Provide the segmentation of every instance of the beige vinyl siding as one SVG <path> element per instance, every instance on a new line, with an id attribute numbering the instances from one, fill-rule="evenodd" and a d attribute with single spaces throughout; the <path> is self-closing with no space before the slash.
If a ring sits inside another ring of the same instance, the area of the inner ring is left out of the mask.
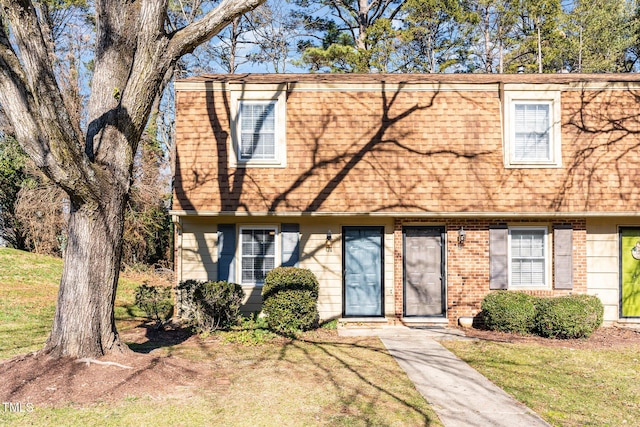
<path id="1" fill-rule="evenodd" d="M 321 320 L 339 318 L 342 314 L 342 226 L 384 226 L 384 292 L 385 314 L 392 316 L 394 312 L 393 281 L 393 219 L 364 217 L 334 218 L 329 217 L 317 218 L 290 218 L 272 217 L 250 218 L 235 218 L 236 232 L 243 226 L 276 225 L 279 230 L 282 223 L 296 223 L 300 225 L 300 242 L 299 267 L 310 269 L 317 277 L 320 284 L 318 308 Z M 191 217 L 181 217 L 182 232 L 178 238 L 181 244 L 178 254 L 178 280 L 217 280 L 217 230 L 219 218 Z M 243 286 L 246 295 L 242 310 L 246 314 L 261 311 L 261 287 L 253 286 Z M 332 246 L 330 251 L 326 247 L 326 236 L 329 229 L 332 234 Z M 240 276 L 239 263 L 236 259 L 236 282 Z M 282 250 L 279 243 L 277 250 Z M 226 219 L 227 223 L 234 222 Z"/>
<path id="2" fill-rule="evenodd" d="M 179 268 L 178 272 L 180 281 L 191 279 L 196 280 L 217 280 L 217 227 L 201 220 L 185 219 L 182 223 L 182 232 L 179 237 L 182 243 L 179 255 Z"/>
<path id="3" fill-rule="evenodd" d="M 328 221 L 323 220 L 319 221 L 305 220 L 300 224 L 300 267 L 310 269 L 316 276 L 320 284 L 319 290 L 318 309 L 322 320 L 341 317 L 342 307 L 342 252 L 341 229 L 340 223 L 334 220 Z M 329 229 L 332 233 L 332 246 L 329 251 L 326 247 L 326 234 Z"/>
<path id="4" fill-rule="evenodd" d="M 320 285 L 318 307 L 319 313 L 322 320 L 338 318 L 342 315 L 343 286 L 342 281 L 342 226 L 384 226 L 384 292 L 385 314 L 392 316 L 394 308 L 393 303 L 393 219 L 373 219 L 366 217 L 350 217 L 348 218 L 300 218 L 300 267 L 310 269 L 318 278 Z M 326 234 L 329 229 L 332 233 L 332 247 L 329 252 L 326 248 Z"/>
<path id="5" fill-rule="evenodd" d="M 640 226 L 640 222 L 631 223 L 625 219 L 614 218 L 610 219 L 587 219 L 587 293 L 593 295 L 597 295 L 604 304 L 604 319 L 606 325 L 619 320 L 619 300 L 620 296 L 619 269 L 619 226 Z"/>

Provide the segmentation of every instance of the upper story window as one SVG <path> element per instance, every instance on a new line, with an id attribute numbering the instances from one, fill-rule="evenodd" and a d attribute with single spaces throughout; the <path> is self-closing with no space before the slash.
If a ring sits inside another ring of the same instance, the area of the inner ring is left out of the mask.
<path id="1" fill-rule="evenodd" d="M 237 90 L 235 88 L 231 90 L 231 138 L 232 148 L 230 154 L 230 167 L 286 167 L 286 90 L 280 86 L 274 85 L 254 85 L 248 88 L 242 84 Z"/>
<path id="2" fill-rule="evenodd" d="M 560 90 L 536 91 L 517 91 L 505 90 L 504 121 L 504 132 L 505 166 L 513 168 L 558 167 L 562 166 L 561 158 L 560 123 Z"/>
<path id="3" fill-rule="evenodd" d="M 240 140 L 239 149 L 240 154 L 239 161 L 264 160 L 276 160 L 276 146 L 275 111 L 276 102 L 272 101 L 241 101 L 239 115 Z"/>

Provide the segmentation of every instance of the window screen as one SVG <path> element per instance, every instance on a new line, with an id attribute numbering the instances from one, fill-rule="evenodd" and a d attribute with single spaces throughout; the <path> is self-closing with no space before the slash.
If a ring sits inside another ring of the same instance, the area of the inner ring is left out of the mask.
<path id="1" fill-rule="evenodd" d="M 275 131 L 275 102 L 250 102 L 244 101 L 240 103 L 240 132 L 241 136 L 240 145 L 240 160 L 247 160 L 254 159 L 263 160 L 265 159 L 270 160 L 276 158 Z"/>
<path id="2" fill-rule="evenodd" d="M 511 281 L 510 285 L 514 287 L 537 287 L 544 286 L 546 274 L 545 267 L 545 230 L 511 230 Z"/>
<path id="3" fill-rule="evenodd" d="M 262 284 L 267 273 L 275 267 L 275 237 L 276 233 L 274 229 L 243 229 L 241 232 L 241 240 L 242 284 Z"/>
<path id="4" fill-rule="evenodd" d="M 514 150 L 514 156 L 515 160 L 551 160 L 550 127 L 550 105 L 545 103 L 527 103 L 525 104 L 515 104 L 514 129 L 515 127 Z"/>

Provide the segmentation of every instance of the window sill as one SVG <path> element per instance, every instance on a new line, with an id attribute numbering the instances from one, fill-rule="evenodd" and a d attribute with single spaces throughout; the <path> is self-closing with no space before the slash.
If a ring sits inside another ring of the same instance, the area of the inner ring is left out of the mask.
<path id="1" fill-rule="evenodd" d="M 287 163 L 280 161 L 239 161 L 241 162 L 231 163 L 229 167 L 240 168 L 285 168 Z"/>
<path id="2" fill-rule="evenodd" d="M 505 168 L 510 169 L 541 168 L 561 168 L 562 164 L 558 162 L 527 162 L 516 161 L 504 164 Z"/>

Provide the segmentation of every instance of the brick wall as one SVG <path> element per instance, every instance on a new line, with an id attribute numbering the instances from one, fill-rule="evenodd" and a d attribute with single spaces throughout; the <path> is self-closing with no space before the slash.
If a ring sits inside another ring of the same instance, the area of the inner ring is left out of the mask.
<path id="1" fill-rule="evenodd" d="M 468 316 L 476 316 L 480 311 L 480 302 L 490 292 L 489 285 L 489 225 L 506 223 L 510 226 L 527 225 L 540 225 L 549 227 L 550 268 L 553 273 L 553 224 L 571 224 L 573 231 L 573 281 L 574 285 L 572 290 L 538 290 L 526 292 L 539 296 L 557 296 L 572 293 L 582 294 L 587 292 L 586 263 L 586 223 L 584 219 L 544 219 L 532 221 L 505 219 L 446 219 L 439 223 L 422 219 L 405 218 L 396 220 L 394 226 L 394 241 L 395 305 L 397 317 L 401 317 L 403 312 L 403 279 L 402 230 L 405 225 L 445 226 L 446 234 L 446 262 L 447 316 L 450 324 L 455 325 L 459 317 Z M 467 236 L 464 245 L 458 245 L 458 231 L 463 226 Z"/>

